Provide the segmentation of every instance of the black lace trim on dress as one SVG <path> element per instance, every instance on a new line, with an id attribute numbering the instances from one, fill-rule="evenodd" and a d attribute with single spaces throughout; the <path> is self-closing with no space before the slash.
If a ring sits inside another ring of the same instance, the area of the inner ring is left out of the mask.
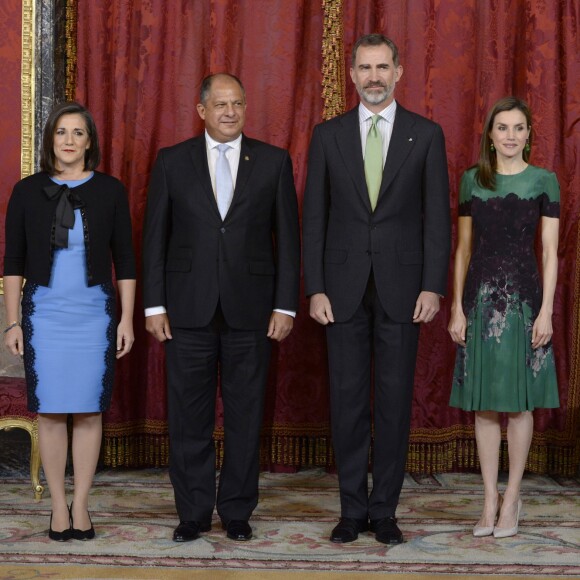
<path id="1" fill-rule="evenodd" d="M 36 358 L 34 349 L 32 345 L 32 338 L 34 330 L 31 318 L 35 311 L 34 296 L 40 285 L 31 282 L 27 282 L 24 288 L 22 302 L 22 326 L 24 342 L 25 346 L 23 359 L 27 389 L 27 402 L 28 410 L 32 412 L 38 412 L 40 403 L 36 393 L 38 382 L 38 378 L 35 367 Z"/>
<path id="2" fill-rule="evenodd" d="M 106 411 L 110 404 L 114 382 L 114 372 L 116 356 L 116 335 L 115 331 L 116 313 L 116 292 L 112 283 L 108 282 L 100 285 L 101 289 L 106 295 L 105 311 L 109 318 L 109 323 L 106 330 L 107 344 L 108 345 L 104 355 L 104 371 L 102 381 L 103 388 L 101 394 L 99 407 L 101 412 Z"/>

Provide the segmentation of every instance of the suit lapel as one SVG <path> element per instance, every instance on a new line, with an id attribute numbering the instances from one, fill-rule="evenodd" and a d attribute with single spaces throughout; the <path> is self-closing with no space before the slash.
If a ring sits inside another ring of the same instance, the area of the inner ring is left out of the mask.
<path id="1" fill-rule="evenodd" d="M 363 203 L 370 213 L 371 210 L 370 201 L 368 193 L 364 171 L 364 163 L 362 155 L 362 147 L 360 133 L 360 128 L 358 107 L 355 107 L 342 118 L 340 127 L 335 136 L 338 148 L 343 159 L 344 164 L 350 174 Z"/>
<path id="2" fill-rule="evenodd" d="M 232 202 L 228 211 L 228 215 L 240 202 L 246 194 L 246 185 L 252 169 L 256 160 L 256 156 L 248 142 L 247 138 L 243 134 L 240 151 L 239 165 L 235 182 L 235 187 Z"/>
<path id="3" fill-rule="evenodd" d="M 378 203 L 380 203 L 382 197 L 392 182 L 397 172 L 413 148 L 417 138 L 416 132 L 413 129 L 414 122 L 413 118 L 404 108 L 397 104 L 396 112 L 386 160 L 384 168 Z"/>
<path id="4" fill-rule="evenodd" d="M 198 180 L 202 187 L 206 196 L 220 219 L 221 219 L 210 177 L 205 136 L 203 135 L 193 140 L 191 154 L 194 168 L 197 174 Z"/>

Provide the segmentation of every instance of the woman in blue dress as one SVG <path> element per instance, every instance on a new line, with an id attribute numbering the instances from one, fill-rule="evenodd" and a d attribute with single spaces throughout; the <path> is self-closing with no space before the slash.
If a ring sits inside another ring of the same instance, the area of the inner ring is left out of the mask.
<path id="1" fill-rule="evenodd" d="M 112 392 L 115 360 L 127 354 L 135 341 L 132 324 L 136 276 L 128 202 L 124 188 L 117 179 L 95 170 L 101 158 L 95 124 L 89 112 L 77 103 L 66 102 L 56 107 L 48 118 L 44 131 L 39 172 L 18 182 L 14 188 L 6 214 L 6 250 L 4 262 L 4 287 L 7 327 L 4 332 L 5 344 L 13 354 L 23 356 L 28 393 L 28 409 L 38 413 L 39 445 L 45 476 L 50 490 L 52 509 L 48 535 L 52 540 L 92 539 L 95 534 L 88 510 L 88 499 L 100 451 L 102 435 L 102 412 L 109 408 Z M 71 506 L 66 503 L 65 470 L 68 451 L 68 414 L 72 414 L 72 455 L 74 474 L 74 491 Z M 112 281 L 111 263 L 114 264 L 121 309 L 120 322 L 116 322 L 116 291 Z M 22 293 L 22 319 L 19 323 L 19 304 Z"/>

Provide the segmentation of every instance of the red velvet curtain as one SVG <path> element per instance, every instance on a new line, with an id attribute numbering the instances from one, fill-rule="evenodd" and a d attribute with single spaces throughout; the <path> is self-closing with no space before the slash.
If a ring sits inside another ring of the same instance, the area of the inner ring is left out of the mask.
<path id="1" fill-rule="evenodd" d="M 2 170 L 0 174 L 0 215 L 5 215 L 8 202 L 13 186 L 21 178 L 20 163 L 21 139 L 21 96 L 20 92 L 21 80 L 22 36 L 22 5 L 21 0 L 5 0 L 0 5 L 0 155 Z M 1 255 L 4 256 L 4 229 L 2 226 L 0 235 Z"/>
<path id="2" fill-rule="evenodd" d="M 157 150 L 203 130 L 195 110 L 201 78 L 210 72 L 229 71 L 243 79 L 249 101 L 246 134 L 290 149 L 300 202 L 305 179 L 308 144 L 312 128 L 326 112 L 353 106 L 357 100 L 348 75 L 352 43 L 362 33 L 381 31 L 392 37 L 399 45 L 404 72 L 396 97 L 403 105 L 442 124 L 447 140 L 453 214 L 456 218 L 458 184 L 462 171 L 475 161 L 484 113 L 497 98 L 512 93 L 528 99 L 534 113 L 535 145 L 531 162 L 557 171 L 562 190 L 561 268 L 555 308 L 555 340 L 562 409 L 536 412 L 536 430 L 528 467 L 538 472 L 571 473 L 577 468 L 580 387 L 578 377 L 578 212 L 580 204 L 580 181 L 577 156 L 580 105 L 571 88 L 580 74 L 578 59 L 578 6 L 572 2 L 547 3 L 543 0 L 508 1 L 356 0 L 287 1 L 283 0 L 175 0 L 95 0 L 77 3 L 77 99 L 87 105 L 97 119 L 104 155 L 103 170 L 121 178 L 129 190 L 135 245 L 139 256 L 148 176 Z M 262 459 L 265 465 L 331 465 L 325 344 L 322 329 L 309 319 L 304 299 L 292 335 L 274 353 L 267 399 Z M 140 298 L 135 319 L 137 339 L 133 353 L 119 364 L 113 404 L 105 422 L 105 461 L 111 465 L 162 465 L 168 460 L 163 349 L 145 334 Z M 435 321 L 423 328 L 417 369 L 409 468 L 414 471 L 440 471 L 476 466 L 471 415 L 447 407 L 455 352 L 446 331 L 449 300 Z M 222 444 L 219 427 L 215 439 Z"/>
<path id="3" fill-rule="evenodd" d="M 397 86 L 396 98 L 407 107 L 441 123 L 446 137 L 450 176 L 453 223 L 457 223 L 457 195 L 461 173 L 476 161 L 483 121 L 490 106 L 502 96 L 513 94 L 528 100 L 533 113 L 534 146 L 531 163 L 556 171 L 561 186 L 562 204 L 559 281 L 555 301 L 554 326 L 561 408 L 557 410 L 539 410 L 535 412 L 535 433 L 528 467 L 537 471 L 560 471 L 563 461 L 578 466 L 578 433 L 580 399 L 578 373 L 578 313 L 579 306 L 578 219 L 580 204 L 580 175 L 578 158 L 580 106 L 574 87 L 580 74 L 578 24 L 580 15 L 578 3 L 535 0 L 481 2 L 477 0 L 450 0 L 434 4 L 426 0 L 388 1 L 343 0 L 343 18 L 345 23 L 344 44 L 350 48 L 361 34 L 379 30 L 396 40 L 405 74 Z M 473 444 L 462 446 L 465 441 L 473 442 L 473 415 L 447 407 L 455 353 L 446 331 L 451 300 L 446 300 L 435 322 L 422 328 L 415 382 L 410 461 L 410 465 L 433 467 L 433 449 L 445 443 L 458 453 L 438 453 L 441 470 L 476 464 Z M 346 98 L 349 109 L 357 103 L 357 96 L 352 83 L 347 83 Z M 345 67 L 350 66 L 350 54 L 345 54 Z M 451 296 L 451 267 L 448 291 Z M 505 467 L 508 457 L 504 452 L 503 461 Z M 568 443 L 568 448 L 553 448 Z M 458 455 L 469 454 L 465 461 Z"/>
<path id="4" fill-rule="evenodd" d="M 321 3 L 276 1 L 252 2 L 194 2 L 183 0 L 177 2 L 125 0 L 78 2 L 78 49 L 76 98 L 87 105 L 97 119 L 103 151 L 103 170 L 120 177 L 129 190 L 135 245 L 139 257 L 149 172 L 159 148 L 181 141 L 204 130 L 196 111 L 201 79 L 210 72 L 229 71 L 240 77 L 245 85 L 248 104 L 246 134 L 291 150 L 298 190 L 302 190 L 305 177 L 307 152 L 312 126 L 321 120 L 322 103 L 320 97 L 322 10 Z M 117 381 L 112 407 L 106 418 L 105 433 L 106 440 L 105 459 L 113 463 L 162 464 L 166 462 L 166 408 L 163 348 L 145 334 L 140 296 L 135 321 L 137 340 L 132 354 L 118 365 Z M 305 306 L 291 337 L 274 351 L 266 408 L 265 434 L 276 425 L 276 438 L 294 438 L 306 426 L 310 437 L 320 433 L 324 438 L 329 427 L 321 332 L 303 316 Z M 278 460 L 263 456 L 264 463 L 286 463 L 283 454 Z M 311 374 L 314 367 L 323 372 Z"/>

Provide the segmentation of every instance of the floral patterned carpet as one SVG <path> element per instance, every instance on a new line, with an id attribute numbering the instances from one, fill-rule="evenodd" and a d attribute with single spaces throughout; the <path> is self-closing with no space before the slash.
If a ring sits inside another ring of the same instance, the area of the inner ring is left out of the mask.
<path id="1" fill-rule="evenodd" d="M 406 540 L 403 545 L 387 547 L 376 542 L 373 535 L 365 533 L 354 543 L 339 546 L 328 541 L 328 536 L 339 514 L 337 477 L 315 469 L 292 474 L 264 473 L 261 477 L 261 499 L 253 518 L 254 539 L 243 544 L 226 539 L 216 515 L 211 531 L 195 542 L 178 545 L 170 540 L 176 521 L 172 489 L 166 470 L 115 470 L 98 471 L 91 497 L 91 512 L 98 537 L 94 541 L 57 543 L 46 538 L 50 509 L 48 490 L 41 502 L 35 502 L 26 474 L 0 472 L 0 561 L 4 564 L 19 565 L 44 563 L 48 565 L 68 564 L 124 567 L 143 566 L 170 569 L 242 570 L 327 571 L 362 573 L 384 572 L 414 574 L 508 574 L 520 576 L 580 576 L 580 481 L 576 479 L 556 480 L 547 477 L 526 476 L 523 487 L 523 513 L 518 536 L 506 539 L 474 538 L 470 531 L 480 512 L 482 500 L 480 477 L 476 474 L 446 474 L 422 477 L 406 477 L 398 515 Z"/>

